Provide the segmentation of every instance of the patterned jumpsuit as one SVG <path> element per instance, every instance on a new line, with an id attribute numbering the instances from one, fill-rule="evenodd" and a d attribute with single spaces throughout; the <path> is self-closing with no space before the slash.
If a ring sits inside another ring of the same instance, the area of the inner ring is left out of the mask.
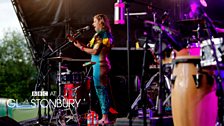
<path id="1" fill-rule="evenodd" d="M 89 44 L 90 47 L 97 50 L 97 54 L 95 55 L 91 55 L 91 61 L 96 63 L 97 64 L 93 65 L 93 76 L 94 86 L 96 91 L 96 95 L 97 95 L 99 100 L 102 114 L 108 114 L 109 110 L 109 103 L 110 103 L 109 99 L 107 86 L 109 82 L 108 72 L 109 72 L 111 68 L 109 58 L 108 60 L 108 55 L 110 51 L 112 43 L 112 35 L 104 30 L 103 30 L 96 33 L 91 40 Z"/>

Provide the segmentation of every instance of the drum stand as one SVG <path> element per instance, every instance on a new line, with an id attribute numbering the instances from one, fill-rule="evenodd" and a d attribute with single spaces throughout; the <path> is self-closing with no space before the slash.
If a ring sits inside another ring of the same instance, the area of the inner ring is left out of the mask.
<path id="1" fill-rule="evenodd" d="M 44 58 L 46 57 L 50 57 L 54 55 L 56 53 L 60 54 L 59 55 L 59 57 L 53 58 L 55 57 L 51 58 L 48 58 L 48 60 L 59 60 L 58 67 L 58 71 L 57 75 L 58 75 L 57 81 L 58 87 L 58 94 L 59 92 L 57 99 L 55 100 L 60 100 L 64 102 L 65 100 L 64 96 L 62 94 L 62 90 L 63 86 L 61 82 L 61 64 L 63 60 L 67 60 L 62 58 L 64 57 L 61 57 L 61 49 L 65 47 L 69 44 L 70 44 L 70 42 L 66 42 L 67 40 L 64 41 L 65 43 L 61 45 L 54 50 L 51 51 L 53 52 L 46 54 L 48 55 L 43 56 Z M 49 121 L 49 125 L 50 124 L 52 120 L 55 113 L 56 113 L 56 108 L 58 112 L 57 111 L 56 117 L 56 121 L 60 123 L 58 124 L 65 125 L 66 125 L 65 122 L 59 122 L 62 121 L 60 120 L 65 121 L 64 118 L 65 120 L 65 115 L 61 115 L 66 111 L 69 110 L 74 120 L 79 123 L 78 115 L 77 110 L 78 106 L 75 106 L 76 115 L 75 113 L 74 115 L 70 107 L 71 106 L 65 106 L 69 108 L 65 108 L 67 109 L 60 107 L 62 108 L 55 107 L 51 104 L 47 107 L 51 107 L 53 108 L 52 112 L 53 111 L 52 115 Z M 72 37 L 75 39 L 82 33 L 79 33 Z M 49 95 L 50 93 L 50 86 L 48 85 L 49 86 L 48 93 Z M 62 102 L 62 106 L 64 105 Z M 48 110 L 48 114 L 49 112 L 49 110 L 50 108 Z M 68 119 L 71 120 L 71 119 L 72 118 Z M 48 98 L 49 100 L 49 97 Z"/>
<path id="2" fill-rule="evenodd" d="M 152 83 L 159 74 L 159 72 L 155 73 L 157 74 L 154 74 L 146 84 L 144 88 L 144 92 L 145 91 L 150 87 Z M 131 107 L 132 110 L 136 107 L 139 101 L 140 99 L 141 101 L 141 94 L 139 94 L 133 103 Z M 165 83 L 168 90 L 172 89 L 171 88 L 171 84 L 170 81 L 168 77 L 164 75 L 165 81 L 167 83 Z M 171 97 L 171 95 L 170 93 L 164 101 L 162 105 L 164 106 L 167 102 L 168 104 L 168 101 Z M 154 107 L 155 110 L 158 110 L 158 97 L 157 95 L 156 105 Z M 159 86 L 158 84 L 157 86 Z"/>
<path id="3" fill-rule="evenodd" d="M 59 92 L 57 99 L 56 97 L 57 104 L 55 105 L 57 105 L 59 100 L 61 103 L 61 107 L 57 106 L 52 106 L 52 104 L 50 104 L 53 108 L 52 112 L 53 111 L 52 115 L 49 121 L 49 125 L 50 124 L 53 118 L 54 114 L 56 115 L 56 123 L 58 123 L 63 126 L 67 124 L 65 123 L 68 122 L 73 119 L 75 122 L 79 123 L 79 119 L 77 111 L 78 105 L 74 107 L 76 113 L 74 114 L 70 106 L 70 99 L 68 103 L 66 101 L 65 97 L 63 95 L 63 90 L 62 92 L 63 87 L 61 79 L 61 66 L 63 59 L 61 59 L 60 61 L 59 59 L 58 66 L 58 71 L 57 75 L 58 75 L 57 79 L 58 87 L 58 94 Z M 77 96 L 77 93 L 76 92 L 79 87 L 77 87 L 74 89 L 71 90 L 74 91 L 75 95 L 76 96 Z M 61 57 L 61 50 L 59 50 L 59 57 Z M 77 97 L 74 97 L 76 98 L 72 100 L 74 100 L 72 104 L 74 104 L 74 101 L 77 100 Z M 67 115 L 67 112 L 71 113 L 69 114 L 71 115 Z M 68 118 L 68 120 L 64 120 L 67 118 Z M 57 114 L 56 112 L 57 110 Z"/>
<path id="4" fill-rule="evenodd" d="M 163 101 L 164 97 L 165 98 L 164 88 L 165 89 L 165 77 L 163 74 L 162 51 L 162 35 L 167 33 L 168 32 L 163 29 L 161 24 L 158 24 L 154 22 L 153 25 L 155 25 L 151 28 L 155 31 L 158 32 L 159 51 L 158 53 L 159 59 L 159 72 L 153 76 L 147 84 L 145 88 L 144 84 L 145 78 L 144 79 L 145 73 L 145 69 L 146 53 L 148 49 L 148 36 L 145 42 L 145 46 L 146 44 L 144 51 L 142 70 L 141 88 L 141 92 L 137 98 L 134 102 L 131 107 L 131 110 L 135 107 L 137 103 L 140 99 L 141 96 L 142 107 L 144 123 L 144 126 L 148 125 L 147 124 L 146 119 L 146 95 L 145 90 L 149 87 L 156 76 L 159 75 L 158 95 L 157 99 L 156 108 L 158 112 L 159 119 L 158 123 L 160 124 L 158 125 L 162 125 L 163 121 L 162 122 L 163 116 L 163 104 L 165 104 L 171 96 L 170 94 L 164 102 Z M 166 80 L 167 79 L 168 79 L 166 85 L 167 83 L 167 87 L 170 87 L 169 80 L 167 77 Z M 128 116 L 133 116 L 131 115 L 130 115 Z M 163 32 L 164 30 L 164 34 Z"/>
<path id="5" fill-rule="evenodd" d="M 165 80 L 164 82 L 165 79 L 163 73 L 163 69 L 162 56 L 163 58 L 162 53 L 162 35 L 164 34 L 162 29 L 160 25 L 158 24 L 159 29 L 153 29 L 159 32 L 158 36 L 159 46 L 159 81 L 158 96 L 158 104 L 157 102 L 158 110 L 159 121 L 158 123 L 160 124 L 157 124 L 162 126 L 163 124 L 163 104 L 164 94 L 165 82 L 164 84 Z"/>

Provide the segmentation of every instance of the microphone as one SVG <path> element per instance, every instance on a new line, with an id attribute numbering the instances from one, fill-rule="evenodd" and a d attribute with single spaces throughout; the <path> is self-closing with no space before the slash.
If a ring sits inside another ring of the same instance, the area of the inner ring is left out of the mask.
<path id="1" fill-rule="evenodd" d="M 125 10 L 125 4 L 121 1 L 123 0 L 117 0 L 117 1 L 114 5 L 114 24 L 125 24 L 125 18 L 124 20 Z"/>
<path id="2" fill-rule="evenodd" d="M 90 26 L 86 26 L 82 28 L 76 30 L 76 32 L 82 32 L 90 30 Z"/>
<path id="3" fill-rule="evenodd" d="M 74 41 L 76 40 L 75 39 L 81 35 L 81 33 L 83 33 L 85 31 L 90 30 L 90 26 L 85 26 L 85 27 L 75 30 L 75 32 L 72 31 L 74 30 L 70 30 L 70 34 L 68 34 L 65 36 L 73 42 L 78 43 Z M 72 27 L 71 29 L 73 29 Z"/>
<path id="4" fill-rule="evenodd" d="M 46 42 L 45 38 L 42 38 L 43 42 L 47 45 L 51 52 L 53 52 L 53 50 L 50 45 Z"/>

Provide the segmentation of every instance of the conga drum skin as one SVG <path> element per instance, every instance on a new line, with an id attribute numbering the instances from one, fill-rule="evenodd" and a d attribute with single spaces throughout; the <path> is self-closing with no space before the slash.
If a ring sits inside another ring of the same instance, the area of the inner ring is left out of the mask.
<path id="1" fill-rule="evenodd" d="M 176 56 L 178 57 L 179 56 L 200 56 L 200 52 L 201 48 L 200 50 L 200 44 L 198 43 L 193 43 L 189 44 L 187 48 L 183 48 L 182 50 L 178 51 L 174 50 L 176 51 L 174 51 Z"/>
<path id="2" fill-rule="evenodd" d="M 174 77 L 174 84 L 172 88 L 171 95 L 173 121 L 175 126 L 215 126 L 217 114 L 218 107 L 217 102 L 218 100 L 216 94 L 216 85 L 214 84 L 212 79 L 208 79 L 213 77 L 209 75 L 210 73 L 201 69 L 197 68 L 197 64 L 200 64 L 200 57 L 196 56 L 180 56 L 173 60 L 174 67 L 173 68 L 172 77 Z M 200 84 L 196 84 L 196 81 L 200 82 L 198 83 Z"/>

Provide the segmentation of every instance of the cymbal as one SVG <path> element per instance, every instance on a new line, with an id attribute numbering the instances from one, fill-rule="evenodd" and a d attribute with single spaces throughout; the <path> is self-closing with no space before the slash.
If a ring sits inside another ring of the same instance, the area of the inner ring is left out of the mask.
<path id="1" fill-rule="evenodd" d="M 73 59 L 70 61 L 74 61 L 85 62 L 90 61 L 90 59 Z"/>
<path id="2" fill-rule="evenodd" d="M 171 34 L 176 34 L 176 35 L 179 34 L 179 31 L 177 31 L 177 30 L 149 20 L 144 20 L 144 22 L 145 24 L 151 24 L 151 25 L 155 25 L 154 28 L 158 29 L 155 26 L 158 26 L 159 25 L 160 27 L 162 27 L 162 30 L 165 30 L 167 32 L 171 33 Z M 158 27 L 158 28 L 160 28 Z"/>
<path id="3" fill-rule="evenodd" d="M 204 20 L 200 19 L 187 19 L 183 20 L 180 20 L 175 23 L 186 25 L 196 24 L 201 23 L 199 24 L 204 24 Z"/>
<path id="4" fill-rule="evenodd" d="M 207 28 L 203 28 L 202 31 L 207 31 L 208 29 Z M 198 30 L 192 30 L 192 32 L 198 32 Z"/>
<path id="5" fill-rule="evenodd" d="M 61 62 L 64 61 L 82 61 L 83 62 L 90 61 L 90 59 L 74 59 L 67 57 L 51 57 L 47 59 L 49 59 L 49 60 Z"/>
<path id="6" fill-rule="evenodd" d="M 48 58 L 49 60 L 58 61 L 60 62 L 61 61 L 71 61 L 72 59 L 73 58 L 65 57 L 52 57 Z"/>

